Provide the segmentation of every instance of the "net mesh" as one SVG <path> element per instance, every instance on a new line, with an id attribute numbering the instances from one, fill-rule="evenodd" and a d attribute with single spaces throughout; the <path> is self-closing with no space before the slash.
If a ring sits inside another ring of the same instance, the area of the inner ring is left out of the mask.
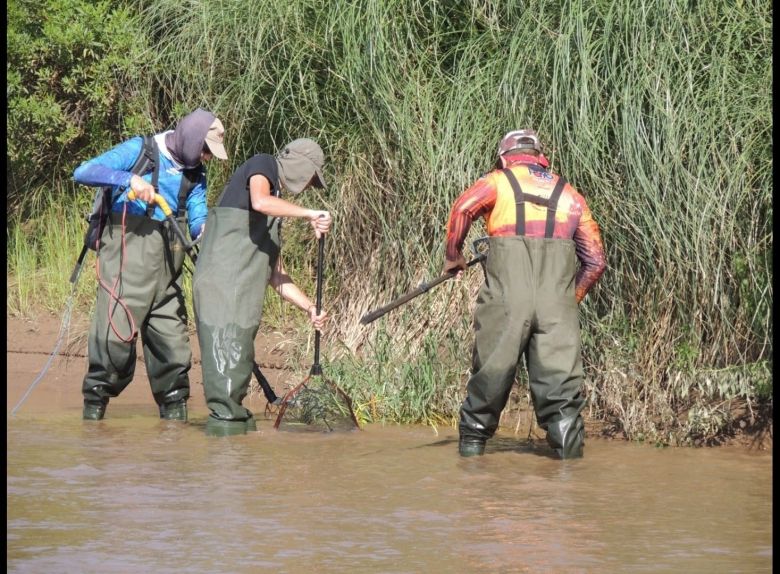
<path id="1" fill-rule="evenodd" d="M 323 377 L 311 375 L 291 390 L 282 397 L 281 404 L 274 408 L 276 415 L 274 427 L 280 430 L 290 430 L 322 432 L 343 431 L 352 430 L 360 428 L 349 397 L 333 382 Z"/>

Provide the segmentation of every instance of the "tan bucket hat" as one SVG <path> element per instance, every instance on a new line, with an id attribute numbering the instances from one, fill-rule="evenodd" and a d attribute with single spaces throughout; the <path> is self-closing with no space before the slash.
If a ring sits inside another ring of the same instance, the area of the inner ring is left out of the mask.
<path id="1" fill-rule="evenodd" d="M 300 193 L 310 184 L 319 188 L 325 188 L 325 182 L 322 171 L 325 159 L 323 151 L 315 141 L 307 138 L 299 138 L 286 145 L 276 157 L 279 170 L 279 175 L 284 187 L 294 194 Z"/>

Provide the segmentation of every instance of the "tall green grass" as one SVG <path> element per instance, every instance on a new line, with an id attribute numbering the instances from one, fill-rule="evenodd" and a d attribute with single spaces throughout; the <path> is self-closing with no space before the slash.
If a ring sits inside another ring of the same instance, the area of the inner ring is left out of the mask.
<path id="1" fill-rule="evenodd" d="M 96 283 L 94 269 L 94 258 L 86 258 L 75 292 L 68 280 L 81 250 L 86 223 L 82 215 L 90 209 L 91 198 L 87 199 L 74 194 L 74 185 L 64 183 L 57 188 L 57 202 L 41 203 L 30 211 L 36 215 L 22 220 L 18 214 L 8 221 L 7 232 L 7 311 L 13 315 L 30 316 L 41 309 L 51 312 L 61 312 L 66 299 L 73 293 L 75 306 L 88 310 L 95 293 Z M 43 198 L 45 193 L 41 190 L 35 197 Z"/>
<path id="2" fill-rule="evenodd" d="M 169 118 L 202 105 L 224 120 L 231 160 L 209 167 L 213 193 L 218 194 L 231 171 L 254 152 L 274 152 L 293 137 L 316 138 L 326 150 L 328 190 L 305 193 L 301 202 L 332 209 L 336 220 L 327 244 L 326 304 L 334 318 L 325 346 L 343 382 L 376 407 L 379 397 L 395 397 L 377 417 L 424 421 L 451 414 L 462 394 L 470 357 L 470 315 L 481 276 L 475 268 L 462 283 L 448 282 L 369 326 L 359 326 L 359 317 L 440 272 L 446 222 L 452 201 L 493 164 L 498 138 L 511 128 L 534 127 L 541 134 L 554 170 L 565 175 L 584 195 L 603 231 L 609 269 L 581 307 L 590 413 L 630 435 L 668 441 L 673 437 L 711 438 L 728 430 L 732 403 L 752 404 L 771 395 L 772 212 L 771 5 L 765 2 L 702 1 L 632 2 L 531 0 L 527 2 L 374 0 L 357 3 L 270 0 L 262 3 L 153 0 L 136 5 L 151 42 L 132 89 L 155 95 L 157 116 Z M 289 225 L 285 246 L 286 264 L 311 293 L 316 245 L 306 226 Z M 433 409 L 408 408 L 412 396 L 424 396 Z M 430 340 L 460 342 L 438 346 L 438 361 L 430 356 Z M 420 389 L 404 393 L 417 380 L 426 380 L 432 396 Z M 480 222 L 470 232 L 469 240 L 484 233 Z M 379 344 L 384 336 L 393 343 L 388 349 Z"/>

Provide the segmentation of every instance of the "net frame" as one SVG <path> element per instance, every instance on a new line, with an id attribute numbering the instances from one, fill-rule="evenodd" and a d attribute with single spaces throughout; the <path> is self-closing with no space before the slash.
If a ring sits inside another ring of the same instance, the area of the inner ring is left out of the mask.
<path id="1" fill-rule="evenodd" d="M 348 418 L 359 431 L 360 425 L 353 409 L 350 397 L 335 383 L 322 375 L 322 369 L 320 363 L 320 346 L 321 332 L 315 330 L 314 360 L 309 373 L 305 379 L 286 393 L 281 401 L 274 425 L 274 429 L 278 430 L 283 420 L 289 406 L 295 404 L 301 393 L 308 389 L 308 384 L 316 377 L 340 399 L 345 403 L 349 414 Z M 322 304 L 323 271 L 324 253 L 324 244 L 325 236 L 321 234 L 318 244 L 317 278 L 316 295 L 316 313 L 321 314 Z M 335 429 L 323 417 L 322 421 L 330 432 Z M 266 407 L 266 417 L 270 414 L 273 410 L 270 403 Z"/>
<path id="2" fill-rule="evenodd" d="M 314 377 L 318 377 L 318 380 L 323 383 L 325 387 L 329 388 L 334 395 L 344 403 L 348 412 L 348 419 L 353 423 L 355 428 L 359 430 L 361 428 L 353 409 L 352 401 L 348 395 L 337 385 L 329 379 L 324 377 L 320 374 L 310 373 L 306 378 L 293 388 L 288 391 L 282 398 L 274 425 L 274 429 L 278 430 L 290 405 L 294 405 L 302 393 L 309 389 L 309 384 L 315 380 Z M 320 417 L 320 421 L 327 427 L 329 431 L 334 431 L 334 426 L 324 417 Z"/>

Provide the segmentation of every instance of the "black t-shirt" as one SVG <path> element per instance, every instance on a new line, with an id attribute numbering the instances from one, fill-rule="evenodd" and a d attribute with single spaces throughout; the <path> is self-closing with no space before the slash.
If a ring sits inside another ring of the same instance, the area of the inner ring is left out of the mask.
<path id="1" fill-rule="evenodd" d="M 233 207 L 247 210 L 251 210 L 251 203 L 249 191 L 249 181 L 252 176 L 259 174 L 267 178 L 270 184 L 272 195 L 279 196 L 279 185 L 278 166 L 276 160 L 272 155 L 261 153 L 251 157 L 236 170 L 217 201 L 217 207 Z"/>

